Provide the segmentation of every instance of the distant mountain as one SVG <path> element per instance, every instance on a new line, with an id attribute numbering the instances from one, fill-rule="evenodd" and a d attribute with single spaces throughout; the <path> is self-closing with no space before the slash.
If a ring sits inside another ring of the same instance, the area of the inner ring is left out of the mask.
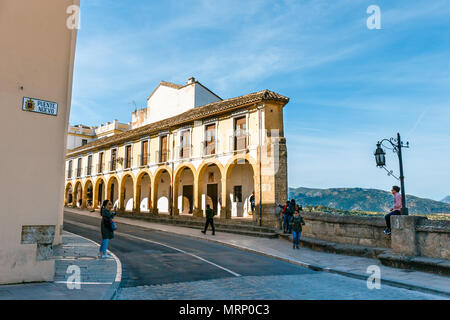
<path id="1" fill-rule="evenodd" d="M 448 196 L 441 200 L 441 201 L 446 203 L 450 203 L 450 195 Z"/>
<path id="2" fill-rule="evenodd" d="M 378 212 L 387 212 L 393 205 L 393 197 L 391 193 L 381 190 L 376 189 L 348 188 L 314 189 L 301 187 L 299 188 L 289 188 L 289 198 L 295 198 L 297 203 L 315 206 L 322 205 L 332 208 L 347 210 L 354 210 Z M 450 203 L 421 198 L 410 195 L 407 195 L 407 205 L 410 213 L 424 214 L 435 213 L 450 213 Z"/>

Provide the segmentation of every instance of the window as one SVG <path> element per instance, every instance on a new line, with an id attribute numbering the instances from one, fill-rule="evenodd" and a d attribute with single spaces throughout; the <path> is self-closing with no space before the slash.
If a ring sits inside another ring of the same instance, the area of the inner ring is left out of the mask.
<path id="1" fill-rule="evenodd" d="M 68 168 L 67 177 L 68 178 L 70 179 L 72 176 L 72 160 L 70 160 L 68 164 Z"/>
<path id="2" fill-rule="evenodd" d="M 88 140 L 86 139 L 82 139 L 82 146 L 86 145 L 88 142 Z"/>
<path id="3" fill-rule="evenodd" d="M 110 171 L 115 171 L 116 169 L 117 153 L 117 149 L 112 149 L 111 152 L 111 160 Z"/>
<path id="4" fill-rule="evenodd" d="M 235 130 L 234 137 L 234 150 L 241 150 L 246 149 L 247 145 L 246 141 L 247 139 L 246 122 L 246 118 L 245 116 L 243 117 L 235 118 L 234 123 Z"/>
<path id="5" fill-rule="evenodd" d="M 92 172 L 92 155 L 89 155 L 88 158 L 87 168 L 87 172 L 86 172 L 88 176 L 90 176 Z"/>
<path id="6" fill-rule="evenodd" d="M 142 141 L 141 146 L 141 165 L 144 166 L 148 164 L 148 148 L 149 142 L 147 139 L 146 141 Z"/>
<path id="7" fill-rule="evenodd" d="M 168 157 L 167 158 L 168 148 L 168 136 L 166 135 L 160 137 L 160 162 L 166 162 Z"/>
<path id="8" fill-rule="evenodd" d="M 242 202 L 242 186 L 234 186 L 234 202 Z"/>
<path id="9" fill-rule="evenodd" d="M 132 158 L 131 154 L 131 150 L 132 146 L 130 145 L 129 145 L 125 147 L 125 167 L 126 169 L 131 168 Z"/>
<path id="10" fill-rule="evenodd" d="M 207 155 L 215 154 L 216 150 L 216 124 L 212 124 L 205 126 L 205 147 L 204 154 Z"/>
<path id="11" fill-rule="evenodd" d="M 190 157 L 190 145 L 191 147 L 190 138 L 190 130 L 186 130 L 182 132 L 180 136 L 180 157 L 181 159 L 185 159 Z"/>
<path id="12" fill-rule="evenodd" d="M 99 158 L 98 169 L 98 173 L 102 173 L 103 172 L 104 160 L 104 152 L 100 152 L 102 153 L 99 153 Z"/>
<path id="13" fill-rule="evenodd" d="M 77 177 L 80 177 L 81 176 L 82 164 L 82 158 L 80 158 L 78 159 L 77 168 Z"/>

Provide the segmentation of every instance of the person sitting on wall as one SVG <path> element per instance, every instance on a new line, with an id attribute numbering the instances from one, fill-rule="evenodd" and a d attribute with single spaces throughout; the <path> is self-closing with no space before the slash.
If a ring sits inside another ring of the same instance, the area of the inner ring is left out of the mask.
<path id="1" fill-rule="evenodd" d="M 205 225 L 204 230 L 200 231 L 205 234 L 209 225 L 210 224 L 211 224 L 212 230 L 212 235 L 215 235 L 214 219 L 214 215 L 215 215 L 214 211 L 211 209 L 209 204 L 207 204 L 206 207 L 206 221 Z"/>
<path id="2" fill-rule="evenodd" d="M 390 209 L 390 213 L 386 214 L 385 216 L 386 224 L 386 228 L 384 231 L 385 234 L 390 235 L 391 233 L 391 226 L 390 217 L 394 215 L 401 215 L 402 203 L 400 191 L 400 187 L 396 186 L 393 186 L 391 191 L 393 195 L 394 199 L 394 207 Z"/>

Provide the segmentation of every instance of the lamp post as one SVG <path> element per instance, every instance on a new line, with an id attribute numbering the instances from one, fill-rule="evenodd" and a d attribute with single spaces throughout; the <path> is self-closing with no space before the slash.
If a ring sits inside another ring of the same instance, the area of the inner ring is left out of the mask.
<path id="1" fill-rule="evenodd" d="M 404 184 L 403 162 L 402 157 L 402 148 L 409 148 L 409 142 L 407 142 L 405 146 L 401 140 L 400 134 L 398 132 L 397 138 L 383 139 L 377 143 L 377 148 L 374 154 L 377 166 L 377 167 L 384 168 L 388 173 L 388 175 L 391 175 L 400 180 L 401 186 L 401 192 L 402 204 L 401 215 L 408 215 L 408 209 L 406 206 L 406 194 Z M 382 147 L 385 141 L 390 143 L 392 147 L 384 147 L 392 150 L 398 155 L 399 161 L 400 177 L 398 178 L 395 177 L 392 172 L 387 170 L 385 167 L 386 164 L 385 153 Z"/>

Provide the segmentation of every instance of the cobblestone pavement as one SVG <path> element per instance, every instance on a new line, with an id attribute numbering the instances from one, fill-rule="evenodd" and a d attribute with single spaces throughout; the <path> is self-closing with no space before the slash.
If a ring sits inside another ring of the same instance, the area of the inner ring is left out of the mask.
<path id="1" fill-rule="evenodd" d="M 65 232 L 63 235 L 63 244 L 54 248 L 55 270 L 55 282 L 67 281 L 68 277 L 72 273 L 67 273 L 69 266 L 76 266 L 80 268 L 80 278 L 82 282 L 87 282 L 111 284 L 114 281 L 116 273 L 116 263 L 113 258 L 103 259 L 97 259 L 98 250 L 98 246 L 92 242 L 88 240 L 73 234 Z"/>
<path id="2" fill-rule="evenodd" d="M 5 285 L 0 286 L 0 300 L 91 300 L 110 299 L 113 295 L 115 288 L 118 268 L 115 260 L 111 258 L 107 259 L 97 259 L 98 245 L 93 242 L 76 235 L 65 232 L 63 234 L 62 244 L 54 247 L 55 271 L 55 275 L 54 282 L 34 283 L 23 284 Z M 68 278 L 75 273 L 72 271 L 67 272 L 69 266 L 76 266 L 80 268 L 80 289 L 70 288 L 67 285 Z"/>
<path id="3" fill-rule="evenodd" d="M 380 289 L 368 289 L 365 281 L 323 272 L 318 272 L 314 274 L 295 275 L 255 276 L 225 278 L 212 280 L 177 283 L 129 288 L 120 288 L 114 299 L 121 300 L 240 300 L 367 300 L 407 300 L 411 299 L 416 300 L 444 299 L 439 296 L 382 285 Z"/>

